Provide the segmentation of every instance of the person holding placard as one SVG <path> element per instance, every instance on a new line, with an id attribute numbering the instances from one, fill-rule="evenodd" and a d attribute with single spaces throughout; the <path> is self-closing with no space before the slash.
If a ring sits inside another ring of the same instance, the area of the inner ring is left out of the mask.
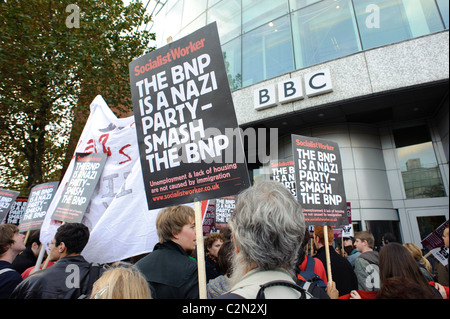
<path id="1" fill-rule="evenodd" d="M 332 279 L 336 284 L 336 288 L 339 292 L 339 296 L 347 294 L 351 291 L 358 288 L 358 281 L 352 266 L 345 258 L 341 256 L 330 246 L 329 252 L 330 252 L 331 269 Z M 324 226 L 319 225 L 315 225 L 314 230 L 314 243 L 317 249 L 317 254 L 314 256 L 323 262 L 328 274 L 325 247 Z M 332 244 L 333 238 L 333 231 L 330 225 L 328 228 L 328 243 Z"/>
<path id="2" fill-rule="evenodd" d="M 198 299 L 199 295 L 197 266 L 196 262 L 189 258 L 189 253 L 195 249 L 196 245 L 195 216 L 195 212 L 191 207 L 184 205 L 167 207 L 159 212 L 156 222 L 157 233 L 159 238 L 159 242 L 150 254 L 138 261 L 135 265 L 139 269 L 146 279 L 154 299 Z"/>

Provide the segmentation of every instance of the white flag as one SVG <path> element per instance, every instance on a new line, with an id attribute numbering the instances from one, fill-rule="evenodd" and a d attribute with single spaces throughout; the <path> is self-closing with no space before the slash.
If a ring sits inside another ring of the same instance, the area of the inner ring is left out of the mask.
<path id="1" fill-rule="evenodd" d="M 99 94 L 90 105 L 90 114 L 77 145 L 75 152 L 90 153 L 107 153 L 108 157 L 101 176 L 82 221 L 90 230 L 90 239 L 82 254 L 89 262 L 107 263 L 122 260 L 133 256 L 152 251 L 153 247 L 158 241 L 155 222 L 159 210 L 148 210 L 139 156 L 136 131 L 133 117 L 118 119 Z M 49 208 L 41 230 L 40 240 L 44 244 L 49 243 L 53 237 L 61 223 L 50 219 L 54 211 L 73 170 L 74 159 L 72 159 Z"/>

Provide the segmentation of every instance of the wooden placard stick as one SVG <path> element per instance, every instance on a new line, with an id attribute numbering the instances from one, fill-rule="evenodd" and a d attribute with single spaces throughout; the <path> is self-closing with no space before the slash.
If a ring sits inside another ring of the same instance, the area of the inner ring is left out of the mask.
<path id="1" fill-rule="evenodd" d="M 201 201 L 196 200 L 194 203 L 195 213 L 196 236 L 197 250 L 197 260 L 198 274 L 199 296 L 200 299 L 207 299 L 206 286 L 206 275 L 205 256 L 203 234 L 202 218 L 201 205 Z"/>
<path id="2" fill-rule="evenodd" d="M 324 225 L 324 236 L 325 246 L 327 270 L 327 276 L 328 282 L 331 282 L 332 280 L 331 264 L 329 247 L 328 234 L 328 230 L 327 225 Z"/>

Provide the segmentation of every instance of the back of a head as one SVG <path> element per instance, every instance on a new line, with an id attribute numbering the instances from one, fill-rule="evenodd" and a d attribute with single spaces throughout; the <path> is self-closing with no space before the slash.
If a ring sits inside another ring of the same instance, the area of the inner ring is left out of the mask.
<path id="1" fill-rule="evenodd" d="M 225 275 L 230 276 L 231 274 L 231 270 L 232 260 L 234 252 L 234 245 L 232 240 L 226 240 L 223 244 L 219 250 L 218 254 L 217 263 L 221 272 Z"/>
<path id="2" fill-rule="evenodd" d="M 80 223 L 65 223 L 59 227 L 55 235 L 55 245 L 58 246 L 62 242 L 64 243 L 67 249 L 67 254 L 80 254 L 88 242 L 90 234 L 88 227 Z"/>
<path id="3" fill-rule="evenodd" d="M 305 231 L 305 220 L 299 203 L 281 183 L 273 181 L 261 181 L 238 195 L 235 209 L 229 221 L 233 233 L 236 239 L 236 244 L 242 257 L 243 262 L 249 267 L 267 270 L 279 267 L 289 270 L 294 269 L 298 249 L 303 239 Z"/>
<path id="4" fill-rule="evenodd" d="M 422 285 L 429 286 L 421 272 L 417 263 L 411 254 L 403 245 L 394 242 L 384 246 L 380 251 L 379 256 L 379 261 L 380 277 L 382 284 L 387 278 L 397 277 L 408 278 Z"/>
<path id="5" fill-rule="evenodd" d="M 120 263 L 116 263 L 112 268 L 105 271 L 99 279 L 94 283 L 91 295 L 91 299 L 151 299 L 150 291 L 147 283 L 145 279 L 138 269 L 131 265 Z"/>
<path id="6" fill-rule="evenodd" d="M 429 288 L 420 284 L 408 278 L 400 277 L 392 277 L 385 280 L 381 285 L 380 289 L 377 294 L 375 299 L 439 299 L 437 294 L 433 293 Z"/>
<path id="7" fill-rule="evenodd" d="M 315 225 L 314 228 L 314 236 L 320 237 L 319 238 L 320 243 L 324 244 L 325 246 L 324 226 L 320 225 Z M 326 226 L 327 227 L 328 240 L 328 244 L 331 245 L 332 245 L 334 237 L 333 230 L 331 226 Z"/>

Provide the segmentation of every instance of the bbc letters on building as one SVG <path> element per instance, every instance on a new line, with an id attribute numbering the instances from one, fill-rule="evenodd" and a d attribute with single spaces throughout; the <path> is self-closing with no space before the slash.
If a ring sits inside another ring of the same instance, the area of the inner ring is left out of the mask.
<path id="1" fill-rule="evenodd" d="M 329 68 L 309 73 L 302 78 L 298 77 L 283 81 L 276 84 L 271 84 L 255 90 L 254 93 L 254 108 L 258 111 L 277 105 L 278 103 L 282 104 L 299 100 L 304 99 L 306 94 L 308 98 L 331 92 L 333 91 L 333 88 L 331 78 L 330 72 Z"/>

